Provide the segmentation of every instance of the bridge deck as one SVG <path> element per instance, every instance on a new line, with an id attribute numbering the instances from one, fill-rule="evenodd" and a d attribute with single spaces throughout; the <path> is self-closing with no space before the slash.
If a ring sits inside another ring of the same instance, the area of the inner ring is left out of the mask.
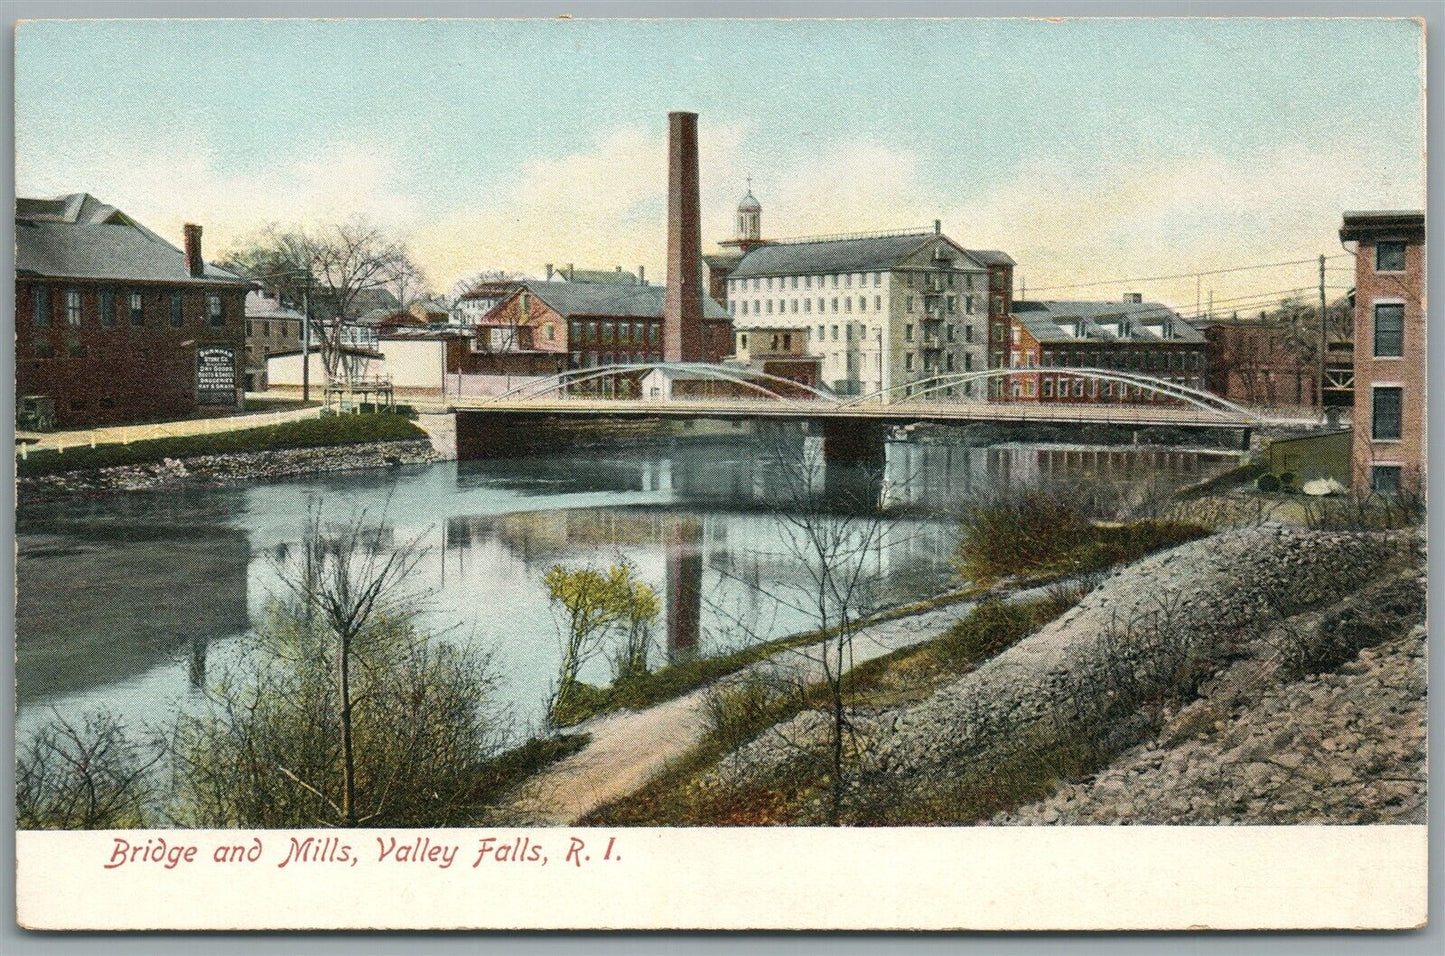
<path id="1" fill-rule="evenodd" d="M 1038 403 L 942 402 L 917 401 L 853 405 L 769 400 L 683 400 L 527 399 L 515 400 L 448 396 L 445 403 L 455 411 L 488 413 L 503 416 L 544 415 L 553 416 L 752 419 L 808 420 L 849 418 L 901 424 L 916 422 L 1082 423 L 1133 426 L 1180 426 L 1240 429 L 1254 427 L 1267 422 L 1231 412 L 1207 412 L 1189 406 L 1101 405 Z"/>

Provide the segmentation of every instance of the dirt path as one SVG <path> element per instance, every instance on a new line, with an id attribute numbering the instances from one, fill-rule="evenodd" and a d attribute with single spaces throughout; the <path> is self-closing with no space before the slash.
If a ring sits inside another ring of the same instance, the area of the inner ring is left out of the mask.
<path id="1" fill-rule="evenodd" d="M 570 825 L 598 807 L 640 789 L 650 779 L 701 742 L 706 733 L 705 702 L 709 687 L 705 687 L 643 711 L 620 711 L 597 716 L 572 729 L 592 735 L 588 746 L 528 781 L 511 805 L 499 811 L 500 822 L 517 825 Z M 853 666 L 938 636 L 970 611 L 973 602 L 962 602 L 903 618 L 881 622 L 858 631 L 853 638 Z M 816 644 L 780 652 L 722 680 L 737 681 L 756 669 L 787 670 L 811 682 L 822 679 L 822 645 Z"/>

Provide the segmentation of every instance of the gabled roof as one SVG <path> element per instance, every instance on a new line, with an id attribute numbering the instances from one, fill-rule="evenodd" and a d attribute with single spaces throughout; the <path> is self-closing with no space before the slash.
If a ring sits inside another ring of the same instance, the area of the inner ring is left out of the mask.
<path id="1" fill-rule="evenodd" d="M 935 233 L 930 232 L 799 242 L 772 243 L 751 249 L 732 272 L 730 278 L 758 276 L 877 271 L 891 268 L 935 238 Z"/>
<path id="2" fill-rule="evenodd" d="M 996 265 L 1016 265 L 1015 261 L 1007 254 L 999 250 L 988 250 L 966 249 L 968 256 L 980 264 L 985 266 Z"/>
<path id="3" fill-rule="evenodd" d="M 662 318 L 666 291 L 664 286 L 565 282 L 527 281 L 519 284 L 565 319 L 575 316 L 612 316 L 626 318 Z M 709 296 L 703 296 L 704 319 L 730 319 L 731 315 Z"/>
<path id="4" fill-rule="evenodd" d="M 764 276 L 882 271 L 893 269 L 931 242 L 941 239 L 974 264 L 983 266 L 971 253 L 935 231 L 803 241 L 785 241 L 766 244 L 750 249 L 730 274 L 730 278 Z M 1013 260 L 996 252 L 1011 264 Z"/>
<path id="5" fill-rule="evenodd" d="M 15 223 L 16 276 L 203 284 L 242 284 L 248 280 L 228 271 L 206 263 L 202 277 L 191 276 L 184 252 L 113 207 L 107 206 L 88 194 L 80 193 L 54 199 L 17 199 Z"/>
<path id="6" fill-rule="evenodd" d="M 1167 341 L 1201 343 L 1205 340 L 1197 328 L 1184 320 L 1172 309 L 1160 303 L 1151 303 L 1041 300 L 1013 302 L 1013 314 L 1035 339 L 1041 342 L 1108 341 L 1147 342 Z M 1103 326 L 1128 320 L 1128 335 L 1117 335 Z M 1068 334 L 1061 327 L 1073 328 L 1081 322 L 1084 338 Z M 1150 324 L 1164 326 L 1168 336 L 1155 335 L 1146 328 Z"/>

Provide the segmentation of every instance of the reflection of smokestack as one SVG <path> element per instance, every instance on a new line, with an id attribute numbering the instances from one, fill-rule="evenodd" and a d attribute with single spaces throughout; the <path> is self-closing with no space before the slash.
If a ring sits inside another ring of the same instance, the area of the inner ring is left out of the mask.
<path id="1" fill-rule="evenodd" d="M 664 312 L 664 360 L 669 361 L 704 361 L 701 330 L 702 309 L 700 215 L 697 113 L 671 112 L 669 116 L 668 215 L 666 288 Z"/>
<path id="2" fill-rule="evenodd" d="M 703 562 L 701 519 L 691 516 L 665 518 L 663 535 L 666 570 L 666 652 L 669 663 L 686 659 L 696 652 L 699 637 Z"/>

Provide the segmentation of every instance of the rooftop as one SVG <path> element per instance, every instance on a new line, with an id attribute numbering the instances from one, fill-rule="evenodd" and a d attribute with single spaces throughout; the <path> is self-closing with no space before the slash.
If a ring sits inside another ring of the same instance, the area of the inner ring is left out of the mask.
<path id="1" fill-rule="evenodd" d="M 1377 211 L 1346 211 L 1343 215 L 1343 225 L 1340 231 L 1341 241 L 1351 241 L 1384 233 L 1405 233 L 1422 239 L 1425 225 L 1423 212 L 1416 210 L 1381 210 Z"/>
<path id="2" fill-rule="evenodd" d="M 1171 341 L 1201 343 L 1205 340 L 1201 332 L 1166 305 L 1150 302 L 1131 302 L 1041 300 L 1037 301 L 1016 301 L 1013 305 L 1013 314 L 1035 339 L 1042 343 L 1072 342 L 1081 340 L 1139 342 Z M 1151 331 L 1151 327 L 1158 327 L 1158 332 Z"/>
<path id="3" fill-rule="evenodd" d="M 184 252 L 115 208 L 83 192 L 50 199 L 17 198 L 16 205 L 16 276 L 23 276 L 199 284 L 244 284 L 247 280 L 229 271 L 205 263 L 202 277 L 191 276 Z"/>
<path id="4" fill-rule="evenodd" d="M 574 316 L 612 316 L 628 318 L 662 318 L 665 298 L 665 285 L 630 285 L 614 283 L 552 282 L 530 280 L 520 284 L 565 319 Z M 708 296 L 703 296 L 704 319 L 729 319 L 729 313 Z"/>

